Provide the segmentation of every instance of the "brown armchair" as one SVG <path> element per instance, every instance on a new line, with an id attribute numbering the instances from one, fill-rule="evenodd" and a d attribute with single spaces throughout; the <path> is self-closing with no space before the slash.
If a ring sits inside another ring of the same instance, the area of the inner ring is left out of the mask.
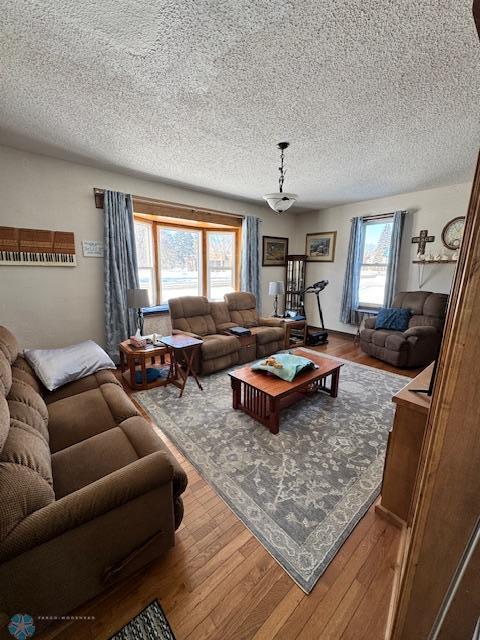
<path id="1" fill-rule="evenodd" d="M 366 318 L 365 327 L 360 334 L 360 346 L 365 353 L 398 367 L 420 367 L 428 365 L 436 358 L 441 340 L 448 299 L 448 295 L 423 291 L 398 293 L 393 302 L 392 307 L 409 309 L 412 314 L 409 323 L 409 328 L 404 332 L 382 329 L 375 329 L 375 318 Z"/>
<path id="2" fill-rule="evenodd" d="M 245 327 L 250 329 L 252 334 L 256 337 L 256 355 L 258 359 L 272 354 L 284 349 L 285 343 L 285 323 L 283 319 L 279 318 L 271 318 L 260 317 L 256 308 L 256 300 L 255 295 L 247 292 L 237 292 L 225 294 L 224 299 L 227 304 L 231 320 L 235 325 Z"/>

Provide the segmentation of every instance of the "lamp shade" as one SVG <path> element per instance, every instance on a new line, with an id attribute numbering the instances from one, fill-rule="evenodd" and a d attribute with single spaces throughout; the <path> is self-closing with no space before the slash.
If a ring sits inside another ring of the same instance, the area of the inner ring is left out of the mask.
<path id="1" fill-rule="evenodd" d="M 150 306 L 148 290 L 144 289 L 127 289 L 127 308 L 142 308 Z"/>
<path id="2" fill-rule="evenodd" d="M 285 293 L 284 282 L 282 281 L 274 281 L 269 283 L 269 295 L 271 296 L 278 295 L 282 295 Z"/>
<path id="3" fill-rule="evenodd" d="M 296 194 L 280 192 L 265 194 L 263 197 L 267 202 L 271 209 L 272 209 L 279 214 L 284 212 L 288 209 L 294 204 L 298 197 Z"/>

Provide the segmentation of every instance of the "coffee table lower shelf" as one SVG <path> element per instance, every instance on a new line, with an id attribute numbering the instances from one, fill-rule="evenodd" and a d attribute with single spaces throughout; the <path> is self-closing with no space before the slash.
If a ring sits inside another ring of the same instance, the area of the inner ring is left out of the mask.
<path id="1" fill-rule="evenodd" d="M 306 382 L 304 386 L 298 386 L 280 396 L 273 396 L 261 389 L 235 377 L 231 376 L 232 398 L 232 405 L 234 410 L 241 410 L 267 427 L 272 434 L 279 434 L 280 412 L 284 409 L 310 394 L 316 393 L 320 391 L 329 393 L 332 397 L 337 397 L 338 393 L 339 376 L 340 366 L 326 376 Z M 332 377 L 330 385 L 326 384 L 328 377 Z M 259 372 L 259 376 L 265 376 Z"/>

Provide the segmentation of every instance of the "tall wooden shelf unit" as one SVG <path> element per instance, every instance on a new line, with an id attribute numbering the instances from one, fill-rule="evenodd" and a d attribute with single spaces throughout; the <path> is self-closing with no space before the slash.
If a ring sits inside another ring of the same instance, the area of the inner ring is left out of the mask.
<path id="1" fill-rule="evenodd" d="M 300 315 L 304 315 L 303 297 L 301 293 L 305 288 L 305 276 L 307 255 L 287 255 L 285 289 L 285 310 L 295 310 Z"/>

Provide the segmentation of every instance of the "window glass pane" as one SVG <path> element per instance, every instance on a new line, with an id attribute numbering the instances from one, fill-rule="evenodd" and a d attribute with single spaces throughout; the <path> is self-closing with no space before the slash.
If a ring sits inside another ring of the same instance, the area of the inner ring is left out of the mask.
<path id="1" fill-rule="evenodd" d="M 134 227 L 136 246 L 137 260 L 139 268 L 150 268 L 153 266 L 152 253 L 153 253 L 152 246 L 152 239 L 151 224 L 134 221 Z"/>
<path id="2" fill-rule="evenodd" d="M 148 291 L 150 306 L 152 306 L 155 304 L 154 291 L 154 286 L 153 269 L 140 268 L 138 269 L 139 281 L 139 287 L 142 289 L 147 289 Z"/>
<path id="3" fill-rule="evenodd" d="M 382 306 L 384 302 L 385 287 L 386 281 L 386 266 L 378 266 L 362 265 L 360 274 L 359 295 L 360 304 L 369 305 L 375 305 Z"/>
<path id="4" fill-rule="evenodd" d="M 235 247 L 235 234 L 231 232 L 207 232 L 207 239 L 208 296 L 210 300 L 222 300 L 225 293 L 233 292 L 235 283 L 234 263 Z"/>
<path id="5" fill-rule="evenodd" d="M 386 273 L 389 257 L 391 245 L 391 238 L 393 222 L 390 220 L 385 220 L 380 222 L 366 223 L 365 228 L 362 262 L 360 274 L 359 291 L 359 299 L 360 305 L 367 305 L 382 306 L 384 302 L 386 279 Z"/>
<path id="6" fill-rule="evenodd" d="M 387 222 L 365 224 L 364 254 L 362 262 L 368 264 L 388 264 L 388 260 L 390 249 L 392 229 L 392 222 Z"/>
<path id="7" fill-rule="evenodd" d="M 189 295 L 202 295 L 201 288 L 201 244 L 199 231 L 178 229 L 165 227 L 159 227 L 159 270 L 161 294 L 161 303 L 165 303 L 171 298 Z"/>

